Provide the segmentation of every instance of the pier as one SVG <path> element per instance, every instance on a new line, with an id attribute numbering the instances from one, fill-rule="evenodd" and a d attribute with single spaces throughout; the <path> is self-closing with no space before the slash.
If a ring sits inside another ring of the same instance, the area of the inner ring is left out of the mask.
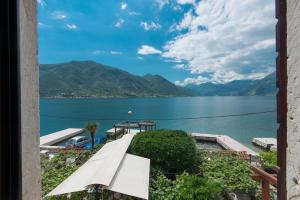
<path id="1" fill-rule="evenodd" d="M 252 143 L 259 147 L 264 149 L 267 150 L 277 150 L 277 139 L 275 138 L 253 138 Z"/>
<path id="2" fill-rule="evenodd" d="M 258 154 L 256 152 L 242 144 L 230 137 L 225 135 L 210 134 L 202 133 L 191 133 L 191 136 L 197 140 L 207 141 L 211 142 L 215 142 L 219 144 L 223 149 L 239 152 L 245 152 L 249 155 L 254 156 L 258 156 Z"/>

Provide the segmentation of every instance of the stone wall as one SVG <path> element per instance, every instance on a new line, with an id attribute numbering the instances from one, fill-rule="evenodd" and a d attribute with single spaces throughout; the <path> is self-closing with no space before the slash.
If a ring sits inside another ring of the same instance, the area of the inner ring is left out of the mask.
<path id="1" fill-rule="evenodd" d="M 293 200 L 300 199 L 300 0 L 288 0 L 287 3 L 287 57 L 288 55 L 287 63 L 288 85 L 287 92 L 288 104 L 287 127 L 287 192 L 287 199 Z"/>
<path id="2" fill-rule="evenodd" d="M 40 166 L 39 143 L 39 71 L 37 55 L 37 33 L 36 4 L 36 0 L 26 0 L 22 1 L 19 1 L 19 6 L 20 34 L 20 63 L 21 67 L 20 71 L 21 85 L 21 135 L 22 167 L 22 200 L 36 200 L 40 199 L 40 184 L 41 186 L 40 177 Z"/>

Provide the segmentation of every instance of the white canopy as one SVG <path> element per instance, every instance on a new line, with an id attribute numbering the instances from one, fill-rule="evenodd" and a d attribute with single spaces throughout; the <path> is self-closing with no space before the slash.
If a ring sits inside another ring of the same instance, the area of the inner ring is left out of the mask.
<path id="1" fill-rule="evenodd" d="M 122 138 L 106 144 L 91 158 L 70 176 L 47 195 L 48 196 L 64 194 L 69 193 L 86 190 L 88 186 L 95 185 L 100 185 L 109 190 L 144 199 L 148 199 L 149 176 L 150 166 L 150 160 L 148 159 L 128 154 L 126 152 L 134 135 L 132 134 L 126 134 Z"/>
<path id="2" fill-rule="evenodd" d="M 148 199 L 149 174 L 150 172 L 150 160 L 146 158 L 141 157 L 129 154 L 126 154 L 124 159 L 120 167 L 111 183 L 107 189 L 113 191 L 132 196 L 138 197 L 144 199 Z"/>

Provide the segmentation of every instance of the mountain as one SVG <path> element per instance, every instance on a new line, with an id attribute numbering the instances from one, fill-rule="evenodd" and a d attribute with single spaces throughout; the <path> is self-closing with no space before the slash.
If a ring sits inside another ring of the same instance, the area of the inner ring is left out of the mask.
<path id="1" fill-rule="evenodd" d="M 91 61 L 71 61 L 71 62 L 56 64 L 40 64 L 40 96 L 43 98 L 64 98 L 95 97 L 93 98 L 102 97 L 142 97 L 175 96 L 190 96 L 191 93 L 180 87 L 175 85 L 159 75 L 153 75 L 137 76 L 113 67 L 108 66 Z"/>
<path id="2" fill-rule="evenodd" d="M 198 96 L 253 96 L 255 95 L 260 96 L 275 95 L 276 93 L 276 76 L 275 72 L 271 74 L 262 79 L 258 80 L 238 80 L 225 84 L 219 84 L 207 83 L 199 85 L 189 85 L 185 87 L 186 90 Z"/>

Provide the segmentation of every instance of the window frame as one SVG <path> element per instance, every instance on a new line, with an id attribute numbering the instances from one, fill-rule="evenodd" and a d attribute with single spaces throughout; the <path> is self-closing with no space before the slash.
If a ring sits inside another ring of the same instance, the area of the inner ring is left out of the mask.
<path id="1" fill-rule="evenodd" d="M 22 180 L 21 169 L 22 165 L 21 156 L 21 115 L 20 102 L 20 64 L 19 27 L 19 1 L 15 0 L 6 0 L 1 1 L 0 12 L 0 42 L 1 46 L 0 65 L 0 143 L 0 199 L 17 200 L 22 199 Z"/>
<path id="2" fill-rule="evenodd" d="M 2 0 L 0 8 L 0 46 L 1 50 L 0 55 L 0 178 L 0 199 L 17 200 L 22 199 L 22 170 L 21 121 L 21 95 L 20 86 L 21 82 L 20 75 L 20 23 L 19 18 L 20 14 L 19 7 L 19 0 Z M 276 48 L 278 55 L 276 62 L 277 68 L 277 85 L 278 89 L 277 100 L 277 120 L 279 124 L 277 139 L 278 143 L 278 163 L 280 170 L 278 181 L 278 199 L 286 200 L 286 157 L 287 135 L 287 65 L 286 22 L 286 0 L 276 0 L 276 16 L 278 19 L 278 23 L 276 27 Z"/>

